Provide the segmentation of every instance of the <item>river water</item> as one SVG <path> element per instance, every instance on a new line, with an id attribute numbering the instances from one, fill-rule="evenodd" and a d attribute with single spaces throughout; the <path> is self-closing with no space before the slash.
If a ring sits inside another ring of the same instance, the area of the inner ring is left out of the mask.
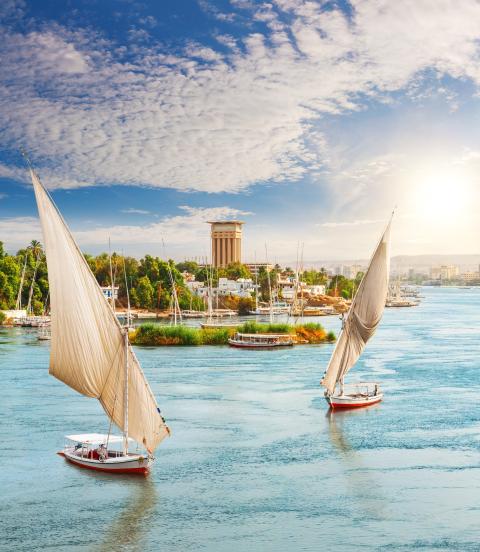
<path id="1" fill-rule="evenodd" d="M 107 431 L 107 421 L 96 401 L 82 397 L 48 375 L 49 343 L 37 341 L 35 330 L 0 329 L 0 370 L 2 390 L 0 402 L 0 533 L 0 549 L 12 551 L 50 550 L 61 551 L 242 551 L 419 550 L 480 550 L 480 289 L 423 288 L 425 297 L 418 308 L 387 309 L 379 329 L 349 379 L 382 381 L 386 400 L 373 408 L 328 414 L 319 384 L 333 345 L 303 346 L 283 350 L 249 351 L 225 347 L 161 348 L 136 348 L 140 360 L 172 430 L 172 437 L 163 442 L 157 452 L 157 461 L 149 478 L 110 476 L 75 468 L 54 453 L 63 446 L 63 434 Z M 328 329 L 339 330 L 339 319 L 332 317 L 321 319 Z"/>

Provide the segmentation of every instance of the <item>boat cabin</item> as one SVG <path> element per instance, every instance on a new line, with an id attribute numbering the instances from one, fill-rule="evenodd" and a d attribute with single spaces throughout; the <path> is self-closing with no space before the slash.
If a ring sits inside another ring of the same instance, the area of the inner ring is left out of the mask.
<path id="1" fill-rule="evenodd" d="M 229 344 L 234 347 L 255 348 L 266 348 L 284 346 L 294 346 L 294 341 L 291 335 L 287 334 L 250 334 L 237 332 L 234 337 L 229 339 Z"/>
<path id="2" fill-rule="evenodd" d="M 107 458 L 118 458 L 124 456 L 123 449 L 123 444 L 124 440 L 123 436 L 102 434 L 92 433 L 94 434 L 87 434 L 69 435 L 65 436 L 66 443 L 64 449 L 70 453 L 81 458 L 96 460 L 100 460 L 100 456 L 103 452 Z M 129 444 L 136 442 L 129 438 Z"/>

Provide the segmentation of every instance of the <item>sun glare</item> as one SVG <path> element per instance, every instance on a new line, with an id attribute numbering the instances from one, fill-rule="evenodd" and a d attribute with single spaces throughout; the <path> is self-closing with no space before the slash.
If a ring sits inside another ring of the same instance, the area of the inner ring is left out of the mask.
<path id="1" fill-rule="evenodd" d="M 432 222 L 449 223 L 454 222 L 463 216 L 467 211 L 471 197 L 471 184 L 469 176 L 461 172 L 452 172 L 448 171 L 443 173 L 439 171 L 426 174 L 419 178 L 415 186 L 415 198 L 413 198 L 419 213 L 423 218 Z"/>

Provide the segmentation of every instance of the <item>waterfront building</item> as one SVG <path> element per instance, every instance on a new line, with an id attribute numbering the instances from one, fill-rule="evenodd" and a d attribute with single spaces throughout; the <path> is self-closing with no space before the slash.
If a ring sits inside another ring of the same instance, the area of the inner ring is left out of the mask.
<path id="1" fill-rule="evenodd" d="M 466 282 L 470 282 L 475 281 L 480 279 L 480 273 L 478 272 L 472 271 L 469 271 L 462 273 L 460 277 L 461 277 L 462 281 Z"/>
<path id="2" fill-rule="evenodd" d="M 211 225 L 211 241 L 212 263 L 214 267 L 225 267 L 232 263 L 241 262 L 242 236 L 242 229 L 243 221 L 211 221 L 207 222 Z"/>
<path id="3" fill-rule="evenodd" d="M 455 265 L 442 265 L 438 267 L 432 267 L 430 270 L 430 276 L 432 280 L 451 280 L 456 278 L 459 274 L 459 267 Z"/>
<path id="4" fill-rule="evenodd" d="M 101 286 L 101 289 L 105 298 L 109 301 L 112 299 L 112 286 Z M 113 286 L 113 296 L 114 300 L 118 300 L 118 294 L 119 286 Z"/>

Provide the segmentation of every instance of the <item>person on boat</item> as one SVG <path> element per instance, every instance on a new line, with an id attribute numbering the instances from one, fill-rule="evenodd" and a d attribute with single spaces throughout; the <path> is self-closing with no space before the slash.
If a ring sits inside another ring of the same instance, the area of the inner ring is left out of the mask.
<path id="1" fill-rule="evenodd" d="M 99 460 L 102 461 L 106 460 L 108 457 L 108 452 L 106 446 L 102 442 L 96 450 Z"/>
<path id="2" fill-rule="evenodd" d="M 378 392 L 378 384 L 375 384 L 374 391 L 373 395 L 376 396 L 377 396 Z"/>

